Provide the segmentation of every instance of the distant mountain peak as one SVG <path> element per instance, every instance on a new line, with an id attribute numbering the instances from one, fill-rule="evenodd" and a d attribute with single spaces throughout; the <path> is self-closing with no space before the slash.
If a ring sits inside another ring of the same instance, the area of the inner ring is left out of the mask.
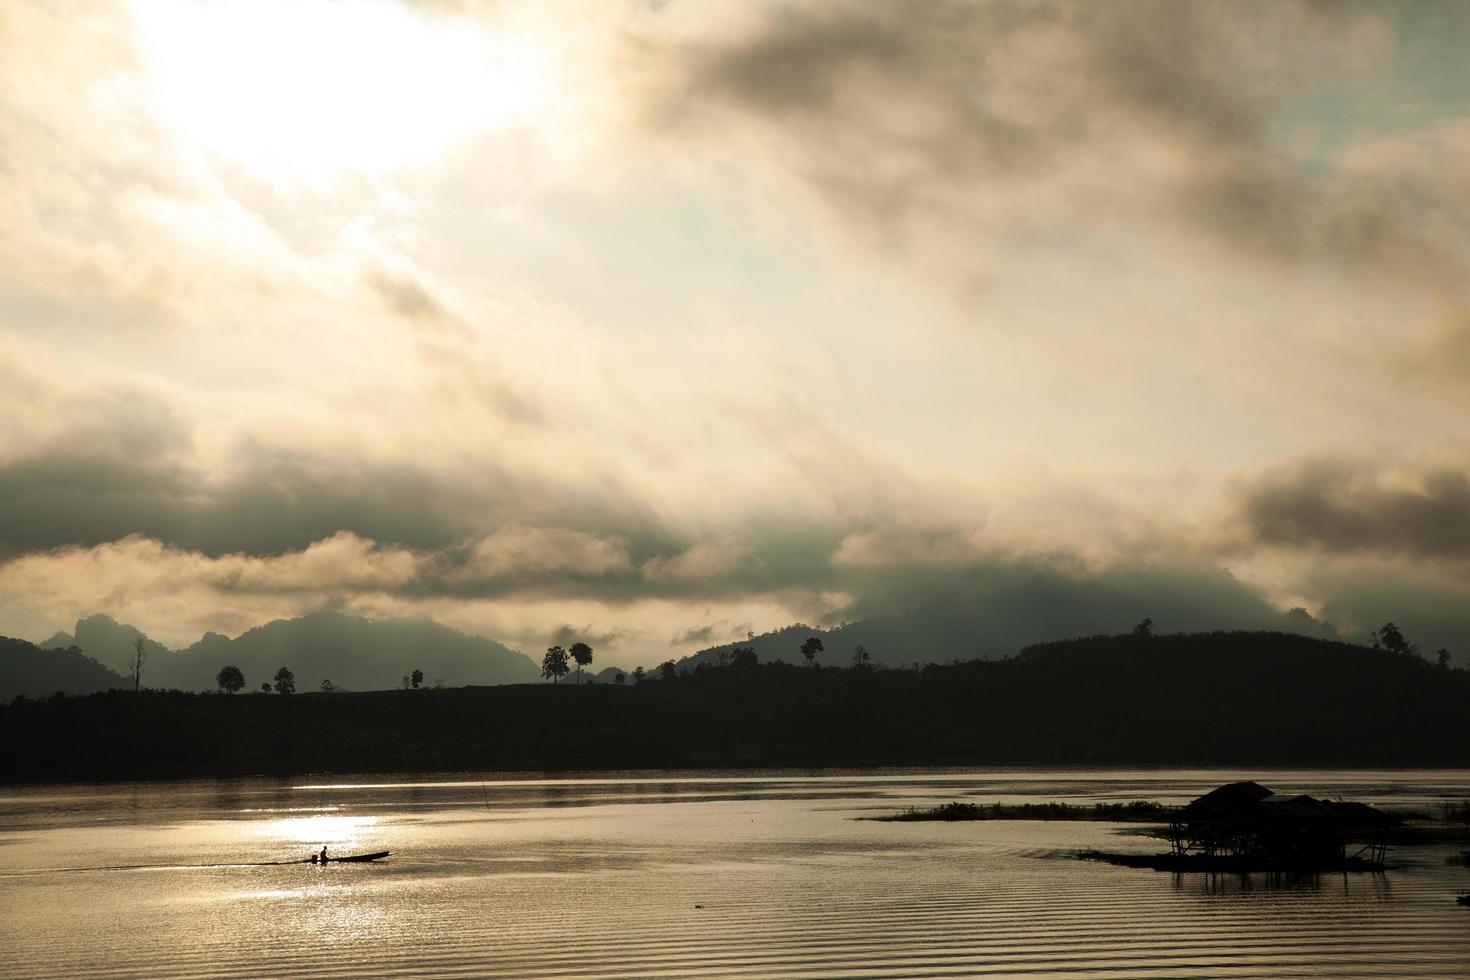
<path id="1" fill-rule="evenodd" d="M 272 676 L 279 667 L 288 667 L 296 676 L 298 689 L 315 690 L 324 681 L 357 691 L 398 688 L 404 676 L 420 669 L 427 685 L 439 680 L 451 686 L 533 682 L 539 678 L 539 669 L 530 659 L 492 639 L 470 635 L 426 617 L 374 619 L 348 613 L 328 611 L 272 621 L 248 629 L 232 639 L 212 632 L 180 653 L 174 667 L 178 686 L 190 689 L 213 686 L 215 673 L 226 664 L 240 667 L 252 687 Z"/>
<path id="2" fill-rule="evenodd" d="M 76 645 L 75 637 L 71 634 L 61 631 L 57 631 L 52 636 L 37 644 L 39 649 L 48 650 L 55 649 L 66 650 Z"/>

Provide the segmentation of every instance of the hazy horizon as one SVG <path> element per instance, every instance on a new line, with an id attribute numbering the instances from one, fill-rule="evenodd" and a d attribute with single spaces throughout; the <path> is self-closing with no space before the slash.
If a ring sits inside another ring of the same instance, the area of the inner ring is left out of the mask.
<path id="1" fill-rule="evenodd" d="M 921 596 L 1012 595 L 1032 605 L 1060 582 L 1086 596 L 1143 596 L 1118 619 L 1185 620 L 1185 609 L 1308 611 L 1356 642 L 1390 619 L 1430 649 L 1470 650 L 1470 384 L 1470 74 L 1463 57 L 1470 7 L 1454 3 L 1083 3 L 991 2 L 756 4 L 161 0 L 67 5 L 16 0 L 0 22 L 0 634 L 40 638 L 103 611 L 172 647 L 312 612 L 421 617 L 534 654 L 565 634 L 587 638 L 603 665 L 671 657 L 800 621 L 827 625 L 918 607 Z"/>

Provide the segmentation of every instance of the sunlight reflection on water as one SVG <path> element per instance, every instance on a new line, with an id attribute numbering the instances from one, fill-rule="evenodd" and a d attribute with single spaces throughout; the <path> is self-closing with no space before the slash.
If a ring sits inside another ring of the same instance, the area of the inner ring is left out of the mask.
<path id="1" fill-rule="evenodd" d="M 269 780 L 11 789 L 0 797 L 0 974 L 7 977 L 476 976 L 512 978 L 721 976 L 727 978 L 1027 975 L 1090 980 L 1130 977 L 1455 976 L 1470 959 L 1470 919 L 1451 897 L 1470 875 L 1443 862 L 1451 844 L 1399 852 L 1403 870 L 1376 876 L 1328 876 L 1292 882 L 1165 875 L 1076 861 L 1078 849 L 1155 850 L 1138 827 L 1099 823 L 876 823 L 853 819 L 880 810 L 952 800 L 1181 799 L 1238 775 L 1214 771 L 801 774 L 630 774 L 628 779 L 346 779 L 336 785 Z M 1398 801 L 1470 796 L 1470 772 L 1254 774 L 1276 789 L 1325 792 L 1359 786 L 1358 798 Z M 260 864 L 301 859 L 325 843 L 334 852 L 393 850 L 378 864 Z"/>
<path id="2" fill-rule="evenodd" d="M 378 816 L 347 816 L 324 814 L 316 814 L 311 816 L 268 820 L 253 825 L 256 835 L 267 840 L 334 845 L 355 845 L 368 836 L 377 828 L 382 818 Z"/>

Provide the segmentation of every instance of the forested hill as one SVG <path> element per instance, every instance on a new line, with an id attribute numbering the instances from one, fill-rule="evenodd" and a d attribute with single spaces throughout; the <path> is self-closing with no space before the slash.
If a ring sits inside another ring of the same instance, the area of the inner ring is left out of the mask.
<path id="1" fill-rule="evenodd" d="M 618 685 L 531 685 L 351 694 L 205 695 L 127 692 L 16 703 L 0 710 L 0 779 L 110 778 L 305 772 L 914 765 L 1461 766 L 1470 755 L 1470 672 L 1431 666 L 1415 657 L 1281 633 L 1214 633 L 1147 637 L 1101 637 L 1037 645 L 1012 658 L 905 670 L 864 670 L 758 664 L 701 667 L 668 679 Z"/>
<path id="2" fill-rule="evenodd" d="M 22 695 L 31 697 L 48 696 L 59 690 L 82 694 L 126 686 L 124 678 L 76 649 L 41 649 L 23 640 L 0 636 L 0 703 Z"/>
<path id="3" fill-rule="evenodd" d="M 819 637 L 825 648 L 815 659 L 825 666 L 849 666 L 857 646 L 865 648 L 873 664 L 896 667 L 955 659 L 1000 659 L 1032 644 L 1068 637 L 1082 637 L 1130 628 L 1148 612 L 1174 632 L 1215 629 L 1288 632 L 1316 638 L 1339 639 L 1336 629 L 1298 608 L 1284 614 L 1268 606 L 1238 584 L 1232 589 L 1206 588 L 1187 578 L 1169 588 L 1152 578 L 1127 591 L 1106 590 L 1057 578 L 1021 581 L 1002 588 L 969 591 L 935 598 L 901 613 L 877 615 L 827 630 L 798 624 L 699 650 L 688 659 L 693 663 L 727 660 L 736 648 L 751 647 L 763 661 L 803 662 L 800 646 L 810 637 Z"/>

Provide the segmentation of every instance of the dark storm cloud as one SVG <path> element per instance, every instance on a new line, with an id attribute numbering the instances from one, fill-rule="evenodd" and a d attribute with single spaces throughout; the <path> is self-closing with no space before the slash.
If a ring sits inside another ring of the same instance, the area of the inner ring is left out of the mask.
<path id="1" fill-rule="evenodd" d="M 109 428 L 88 420 L 66 450 L 41 453 L 0 467 L 0 503 L 8 519 L 3 542 L 7 556 L 144 535 L 206 556 L 237 555 L 217 566 L 184 565 L 221 594 L 316 595 L 320 609 L 359 594 L 389 594 L 406 601 L 498 597 L 586 599 L 614 606 L 652 598 L 718 603 L 765 596 L 807 621 L 865 620 L 861 643 L 893 662 L 1009 653 L 1025 643 L 1071 635 L 1124 630 L 1147 616 L 1163 630 L 1286 626 L 1260 591 L 1200 562 L 1092 566 L 1069 556 L 1021 557 L 977 539 L 974 527 L 931 526 L 918 533 L 901 518 L 902 491 L 876 492 L 860 517 L 750 519 L 710 537 L 674 530 L 637 507 L 633 491 L 600 481 L 595 497 L 576 495 L 564 487 L 492 472 L 471 482 L 404 465 L 388 466 L 246 447 L 234 478 L 211 481 L 182 461 L 189 432 L 161 407 L 132 399 Z M 1393 485 L 1366 465 L 1317 461 L 1267 476 L 1246 488 L 1243 506 L 1255 538 L 1268 544 L 1444 557 L 1470 557 L 1470 477 L 1458 470 L 1431 471 L 1411 485 Z M 1321 597 L 1328 617 L 1351 628 L 1380 615 L 1420 623 L 1425 640 L 1454 647 L 1467 632 L 1454 608 L 1455 589 L 1420 589 L 1415 603 L 1376 602 L 1373 589 L 1394 577 L 1382 570 L 1310 584 L 1302 594 Z M 622 649 L 644 637 L 619 625 L 561 621 L 551 640 Z M 673 647 L 686 650 L 743 636 L 750 623 L 703 622 L 672 635 Z M 171 557 L 134 548 L 140 567 Z M 284 556 L 258 565 L 237 556 Z M 821 598 L 826 593 L 850 597 L 850 606 Z"/>
<path id="2" fill-rule="evenodd" d="M 190 426 L 163 402 L 131 391 L 99 392 L 79 402 L 39 402 L 53 413 L 73 420 L 64 437 L 31 453 L 0 462 L 0 512 L 6 516 L 0 528 L 0 558 L 76 543 L 93 544 L 125 536 L 130 528 L 171 526 L 191 503 L 199 476 L 184 460 L 193 440 Z"/>
<path id="3" fill-rule="evenodd" d="M 984 560 L 962 569 L 931 569 L 918 574 L 891 572 L 876 584 L 875 600 L 863 599 L 843 614 L 849 623 L 828 632 L 823 663 L 845 664 L 855 646 L 862 644 L 877 662 L 893 666 L 1012 655 L 1028 644 L 1056 639 L 1128 632 L 1147 617 L 1158 632 L 1188 632 L 1221 629 L 1302 629 L 1316 636 L 1322 628 L 1307 616 L 1284 617 L 1255 590 L 1219 570 L 1184 564 L 1127 566 L 1091 571 L 1066 558 L 1010 561 Z M 803 630 L 757 636 L 752 643 L 762 660 L 799 661 L 798 644 L 805 636 Z"/>
<path id="4" fill-rule="evenodd" d="M 97 396 L 56 409 L 78 417 L 77 425 L 26 454 L 0 462 L 0 560 L 69 548 L 90 548 L 130 538 L 153 539 L 170 548 L 215 559 L 227 555 L 270 557 L 299 553 L 316 543 L 348 533 L 370 548 L 406 550 L 414 555 L 418 574 L 392 587 L 408 598 L 472 598 L 505 595 L 597 598 L 617 602 L 649 596 L 687 597 L 761 594 L 833 580 L 827 558 L 841 540 L 841 529 L 796 519 L 755 521 L 738 535 L 746 546 L 729 554 L 653 514 L 640 491 L 608 473 L 582 473 L 572 482 L 479 460 L 448 472 L 409 461 L 384 461 L 243 443 L 233 448 L 227 473 L 207 472 L 195 458 L 191 428 L 158 400 L 132 392 Z M 254 574 L 239 588 L 287 593 L 311 585 L 293 575 L 273 584 Z M 380 589 L 377 579 L 364 579 L 354 588 Z"/>
<path id="5" fill-rule="evenodd" d="M 632 492 L 609 478 L 595 486 L 558 484 L 484 460 L 449 473 L 408 461 L 383 461 L 242 443 L 233 448 L 228 473 L 209 473 L 193 459 L 192 428 L 160 401 L 134 392 L 97 394 L 77 403 L 57 402 L 53 410 L 77 417 L 76 425 L 30 452 L 0 462 L 0 558 L 70 546 L 87 547 L 136 535 L 211 557 L 229 553 L 278 556 L 344 531 L 377 543 L 427 551 L 452 548 L 470 538 L 516 523 L 574 526 L 591 535 L 622 535 L 643 556 L 679 548 Z"/>
<path id="6" fill-rule="evenodd" d="M 1206 563 L 1181 559 L 1094 568 L 1067 555 L 1017 557 L 979 557 L 960 567 L 877 569 L 854 577 L 852 583 L 861 598 L 845 614 L 852 619 L 880 618 L 907 610 L 933 606 L 940 618 L 1048 623 L 1056 636 L 1123 631 L 1147 616 L 1172 631 L 1272 625 L 1280 615 L 1255 588 Z"/>
<path id="7" fill-rule="evenodd" d="M 1463 469 L 1443 468 L 1421 473 L 1409 483 L 1390 483 L 1373 465 L 1335 460 L 1311 460 L 1263 477 L 1245 490 L 1242 508 L 1250 533 L 1259 542 L 1276 545 L 1319 547 L 1330 551 L 1379 553 L 1442 558 L 1470 558 L 1470 478 Z"/>
<path id="8" fill-rule="evenodd" d="M 228 553 L 281 554 L 344 530 L 381 542 L 426 548 L 447 545 L 473 530 L 477 522 L 492 519 L 496 507 L 510 491 L 473 494 L 406 464 L 354 464 L 326 460 L 299 453 L 256 452 L 240 473 L 217 482 L 187 463 L 150 454 L 89 453 L 67 446 L 0 467 L 0 502 L 7 514 L 7 526 L 0 538 L 0 554 L 10 555 L 71 545 L 90 546 L 137 534 L 210 556 Z"/>

